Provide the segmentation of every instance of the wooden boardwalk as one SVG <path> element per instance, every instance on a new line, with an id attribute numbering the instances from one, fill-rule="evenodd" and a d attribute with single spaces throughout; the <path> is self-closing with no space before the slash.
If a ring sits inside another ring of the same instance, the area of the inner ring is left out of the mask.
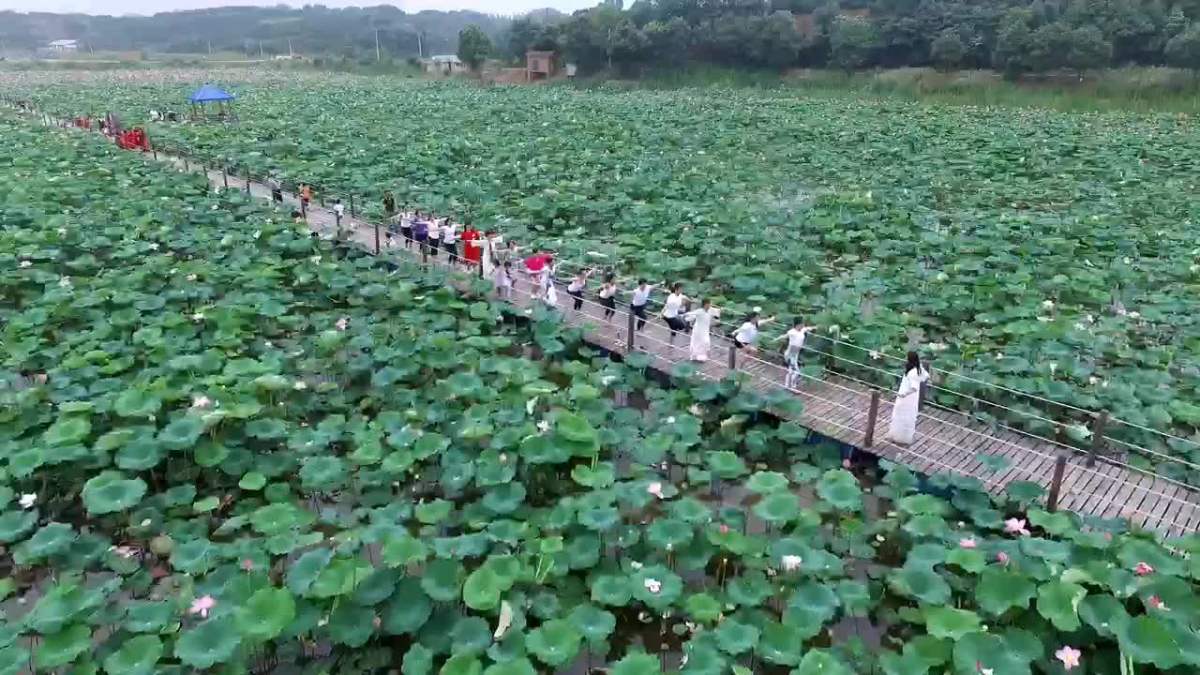
<path id="1" fill-rule="evenodd" d="M 1050 489 L 1058 456 L 1067 458 L 1060 490 L 1059 507 L 1083 515 L 1126 520 L 1132 524 L 1168 536 L 1182 536 L 1200 529 L 1200 491 L 1123 464 L 1102 460 L 1089 467 L 1086 458 L 1074 450 L 1010 428 L 991 425 L 957 412 L 924 405 L 918 420 L 916 441 L 906 448 L 886 440 L 895 395 L 825 370 L 819 377 L 803 376 L 792 393 L 803 402 L 803 412 L 794 422 L 821 434 L 927 474 L 952 473 L 979 479 L 988 491 L 998 495 L 1013 481 L 1030 481 Z M 588 298 L 579 312 L 572 309 L 572 299 L 559 284 L 558 308 L 566 322 L 584 327 L 587 342 L 623 355 L 629 353 L 628 307 L 619 305 L 611 320 L 604 319 L 604 308 Z M 634 349 L 651 357 L 651 367 L 667 372 L 688 359 L 688 334 L 678 334 L 673 341 L 664 323 L 652 317 L 643 330 L 635 333 Z M 786 370 L 769 357 L 739 351 L 735 356 L 736 370 L 749 378 L 749 385 L 763 392 L 783 389 Z M 709 362 L 694 365 L 699 376 L 718 379 L 729 375 L 729 341 L 714 334 Z M 209 169 L 206 174 L 213 187 L 247 190 L 255 197 L 271 199 L 270 189 L 263 183 L 237 178 Z M 378 226 L 347 214 L 341 224 L 348 237 L 374 252 Z M 336 219 L 331 210 L 314 204 L 308 211 L 309 226 L 323 235 L 332 236 Z M 512 302 L 525 308 L 533 303 L 531 281 L 520 278 Z M 400 246 L 388 247 L 384 230 L 378 229 L 383 254 L 414 256 L 419 263 L 419 253 Z M 875 424 L 874 442 L 868 446 L 866 440 L 873 391 L 880 395 Z M 988 456 L 1003 457 L 1007 467 L 993 472 L 980 458 Z M 446 255 L 428 260 L 452 274 Z M 285 194 L 284 209 L 299 208 L 295 195 Z M 158 158 L 184 169 L 184 160 L 162 155 Z M 196 163 L 189 163 L 188 170 L 200 170 Z"/>

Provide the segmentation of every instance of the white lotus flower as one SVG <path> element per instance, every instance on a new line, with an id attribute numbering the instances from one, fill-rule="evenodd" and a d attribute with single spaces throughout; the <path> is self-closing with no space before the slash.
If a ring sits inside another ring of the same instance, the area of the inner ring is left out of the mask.
<path id="1" fill-rule="evenodd" d="M 193 397 L 192 406 L 193 409 L 206 409 L 211 407 L 212 403 L 211 399 L 204 395 L 202 395 Z"/>
<path id="2" fill-rule="evenodd" d="M 940 352 L 944 351 L 949 347 L 944 343 L 936 342 L 928 345 L 928 349 L 933 352 Z"/>
<path id="3" fill-rule="evenodd" d="M 668 424 L 673 424 L 677 421 L 676 420 L 674 416 L 670 416 L 665 419 L 665 423 Z"/>
<path id="4" fill-rule="evenodd" d="M 1052 310 L 1055 306 L 1053 301 L 1049 300 L 1045 300 L 1042 304 L 1043 309 Z"/>
<path id="5" fill-rule="evenodd" d="M 293 389 L 298 391 L 302 391 L 307 389 L 307 385 L 305 381 L 301 380 L 297 380 L 293 385 Z"/>
<path id="6" fill-rule="evenodd" d="M 149 245 L 150 250 L 155 251 L 159 250 L 159 244 L 156 242 L 151 242 Z"/>
<path id="7" fill-rule="evenodd" d="M 22 260 L 19 266 L 22 268 L 27 268 L 31 267 L 33 263 L 31 261 L 27 260 Z"/>
<path id="8" fill-rule="evenodd" d="M 1055 362 L 1050 362 L 1049 364 L 1049 368 L 1051 372 L 1052 375 L 1054 375 L 1059 365 Z"/>
<path id="9" fill-rule="evenodd" d="M 637 561 L 631 561 L 630 563 L 630 567 L 635 570 L 639 570 L 643 567 L 642 563 L 641 563 Z"/>
<path id="10" fill-rule="evenodd" d="M 799 569 L 802 563 L 802 559 L 801 556 L 795 555 L 784 555 L 781 560 L 782 568 L 786 571 L 790 572 Z"/>
<path id="11" fill-rule="evenodd" d="M 194 273 L 187 275 L 186 280 L 190 282 L 193 282 L 197 280 L 198 276 Z"/>
<path id="12" fill-rule="evenodd" d="M 213 204 L 210 208 L 210 210 L 214 211 L 218 210 L 218 206 L 217 204 Z"/>
<path id="13" fill-rule="evenodd" d="M 650 593 L 654 594 L 658 594 L 661 589 L 661 581 L 651 578 L 644 579 L 644 586 Z"/>
<path id="14" fill-rule="evenodd" d="M 205 320 L 205 316 L 202 312 L 197 312 L 192 314 L 190 318 L 195 322 L 199 322 Z"/>
<path id="15" fill-rule="evenodd" d="M 689 407 L 689 411 L 692 415 L 699 416 L 703 415 L 703 410 L 699 404 L 694 404 Z"/>
<path id="16" fill-rule="evenodd" d="M 63 288 L 72 288 L 72 283 L 69 276 L 63 276 L 59 281 L 59 286 Z"/>
<path id="17" fill-rule="evenodd" d="M 1090 323 L 1094 323 L 1094 316 L 1091 314 L 1087 314 L 1085 317 L 1086 322 L 1090 324 Z"/>
<path id="18" fill-rule="evenodd" d="M 545 420 L 541 420 L 537 423 L 537 427 L 540 433 L 544 433 L 548 431 L 550 427 L 549 422 Z"/>
<path id="19" fill-rule="evenodd" d="M 309 259 L 311 263 L 317 264 L 321 262 L 321 256 L 319 255 L 315 255 L 309 258 Z"/>
<path id="20" fill-rule="evenodd" d="M 20 496 L 19 501 L 20 506 L 24 509 L 28 509 L 33 507 L 37 500 L 37 496 L 36 493 L 27 493 Z"/>
<path id="21" fill-rule="evenodd" d="M 881 356 L 880 352 L 873 350 L 869 351 L 869 357 L 873 360 L 878 360 L 882 357 Z"/>
<path id="22" fill-rule="evenodd" d="M 347 317 L 341 317 L 335 324 L 337 330 L 342 331 L 347 330 L 349 321 Z"/>
<path id="23" fill-rule="evenodd" d="M 137 549 L 129 546 L 112 546 L 109 550 L 121 557 L 127 559 L 134 557 L 138 553 Z"/>
<path id="24" fill-rule="evenodd" d="M 648 485 L 647 490 L 648 493 L 660 499 L 664 499 L 663 492 L 663 486 L 661 482 L 653 482 Z"/>
<path id="25" fill-rule="evenodd" d="M 1135 311 L 1128 313 L 1128 317 L 1132 319 L 1137 319 L 1141 316 L 1139 312 Z"/>
<path id="26" fill-rule="evenodd" d="M 602 377 L 601 381 L 603 386 L 607 386 L 611 384 L 617 380 L 616 376 L 607 375 Z"/>
<path id="27" fill-rule="evenodd" d="M 532 415 L 536 406 L 537 401 L 538 397 L 535 396 L 526 402 L 526 406 L 527 414 Z"/>
<path id="28" fill-rule="evenodd" d="M 65 236 L 67 233 L 67 229 L 63 227 L 61 227 L 57 229 L 57 233 L 61 236 Z"/>

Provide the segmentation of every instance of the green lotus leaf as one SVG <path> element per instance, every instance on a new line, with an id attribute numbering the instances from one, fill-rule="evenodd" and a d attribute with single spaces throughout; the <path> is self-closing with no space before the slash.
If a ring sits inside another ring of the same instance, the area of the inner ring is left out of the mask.
<path id="1" fill-rule="evenodd" d="M 1031 675 L 1029 660 L 1024 658 L 1018 650 L 1012 649 L 1012 645 L 1000 636 L 991 633 L 975 632 L 966 635 L 953 643 L 953 659 L 956 672 L 981 672 L 985 669 L 989 670 L 995 675 Z"/>
<path id="2" fill-rule="evenodd" d="M 553 668 L 558 668 L 564 666 L 573 660 L 579 651 L 582 636 L 567 620 L 555 619 L 547 622 L 528 633 L 526 639 L 526 648 L 536 656 L 540 661 Z"/>
<path id="3" fill-rule="evenodd" d="M 288 590 L 270 587 L 264 587 L 253 593 L 237 611 L 236 616 L 237 627 L 245 639 L 257 642 L 265 642 L 278 636 L 295 619 L 296 613 L 295 599 Z"/>
<path id="4" fill-rule="evenodd" d="M 1179 576 L 1186 574 L 1186 569 L 1183 561 L 1166 550 L 1162 545 L 1155 542 L 1136 539 L 1131 539 L 1123 542 L 1117 552 L 1117 556 L 1124 568 L 1133 571 L 1139 563 L 1145 563 L 1149 565 L 1159 574 Z"/>
<path id="5" fill-rule="evenodd" d="M 373 606 L 390 598 L 395 591 L 396 583 L 400 577 L 399 571 L 383 568 L 374 571 L 356 587 L 351 599 L 355 603 L 362 606 Z"/>
<path id="6" fill-rule="evenodd" d="M 816 649 L 806 652 L 797 667 L 791 671 L 791 675 L 853 675 L 853 671 L 843 663 L 831 652 L 821 649 Z"/>
<path id="7" fill-rule="evenodd" d="M 217 565 L 219 555 L 218 550 L 209 539 L 198 538 L 173 546 L 170 557 L 170 563 L 174 569 L 190 574 L 201 574 L 210 570 Z"/>
<path id="8" fill-rule="evenodd" d="M 432 602 L 422 589 L 419 581 L 412 578 L 405 578 L 398 581 L 393 595 L 384 606 L 381 617 L 383 630 L 391 635 L 416 634 L 426 623 L 432 614 Z"/>
<path id="9" fill-rule="evenodd" d="M 439 602 L 451 602 L 459 599 L 460 590 L 463 584 L 463 569 L 461 564 L 453 560 L 437 559 L 430 562 L 426 567 L 420 581 L 421 587 L 432 600 Z"/>
<path id="10" fill-rule="evenodd" d="M 747 489 L 760 494 L 766 494 L 776 492 L 787 489 L 789 485 L 789 479 L 784 475 L 774 471 L 759 471 L 750 476 L 744 485 Z"/>
<path id="11" fill-rule="evenodd" d="M 856 478 L 849 472 L 842 469 L 835 469 L 826 472 L 817 484 L 817 493 L 825 501 L 835 508 L 842 510 L 860 510 L 862 506 L 862 491 Z"/>
<path id="12" fill-rule="evenodd" d="M 44 635 L 41 641 L 34 650 L 34 657 L 39 669 L 54 669 L 69 664 L 91 647 L 91 631 L 87 626 L 80 624 L 75 624 L 55 633 Z"/>
<path id="13" fill-rule="evenodd" d="M 619 511 L 615 508 L 611 507 L 599 507 L 581 510 L 578 515 L 579 523 L 589 530 L 602 532 L 610 530 L 617 526 L 620 521 Z"/>
<path id="14" fill-rule="evenodd" d="M 345 461 L 338 457 L 324 455 L 305 458 L 299 472 L 302 487 L 307 490 L 314 491 L 334 491 L 346 485 L 348 478 L 348 468 Z"/>
<path id="15" fill-rule="evenodd" d="M 501 582 L 493 570 L 485 566 L 475 570 L 468 575 L 463 587 L 463 601 L 470 608 L 482 611 L 492 609 L 499 605 L 502 588 Z"/>
<path id="16" fill-rule="evenodd" d="M 320 571 L 304 596 L 315 598 L 327 598 L 339 596 L 349 596 L 369 575 L 374 570 L 370 562 L 358 557 L 350 558 L 335 556 L 324 569 Z"/>
<path id="17" fill-rule="evenodd" d="M 246 424 L 244 430 L 247 436 L 262 440 L 268 440 L 281 439 L 287 437 L 288 433 L 288 428 L 286 423 L 282 420 L 274 418 L 257 418 Z"/>
<path id="18" fill-rule="evenodd" d="M 132 675 L 148 675 L 155 672 L 155 665 L 164 653 L 164 647 L 162 642 L 157 636 L 149 635 L 139 635 L 126 640 L 122 643 L 120 648 L 104 659 L 103 664 L 106 671 L 110 673 L 118 673 Z"/>
<path id="19" fill-rule="evenodd" d="M 1117 631 L 1118 641 L 1122 650 L 1126 654 L 1136 663 L 1152 664 L 1162 669 L 1170 669 L 1187 661 L 1178 641 L 1166 622 L 1156 617 L 1143 615 L 1135 617 L 1122 625 Z"/>
<path id="20" fill-rule="evenodd" d="M 928 515 L 944 516 L 950 514 L 950 505 L 944 500 L 936 496 L 925 494 L 909 495 L 897 501 L 897 508 L 902 512 L 913 516 Z"/>
<path id="21" fill-rule="evenodd" d="M 1032 537 L 1025 537 L 1020 540 L 1020 550 L 1031 557 L 1040 558 L 1049 562 L 1060 563 L 1067 563 L 1072 555 L 1070 546 L 1062 542 Z"/>
<path id="22" fill-rule="evenodd" d="M 946 607 L 927 607 L 922 608 L 923 617 L 929 634 L 936 638 L 944 638 L 952 640 L 957 640 L 968 633 L 978 631 L 981 624 L 979 616 L 974 612 Z"/>
<path id="23" fill-rule="evenodd" d="M 879 656 L 879 664 L 883 671 L 884 675 L 927 675 L 931 666 L 926 660 L 915 653 L 898 654 L 894 652 L 886 651 Z"/>
<path id="24" fill-rule="evenodd" d="M 91 432 L 92 426 L 87 417 L 79 416 L 63 415 L 51 426 L 47 429 L 43 436 L 43 441 L 50 446 L 65 446 L 78 444 L 83 442 Z"/>
<path id="25" fill-rule="evenodd" d="M 611 675 L 657 675 L 662 672 L 659 658 L 643 652 L 635 651 L 627 654 L 613 665 L 610 671 Z"/>
<path id="26" fill-rule="evenodd" d="M 61 523 L 52 522 L 39 529 L 28 539 L 16 547 L 13 552 L 13 561 L 20 565 L 27 565 L 31 562 L 66 552 L 78 536 L 76 532 L 71 526 Z"/>
<path id="27" fill-rule="evenodd" d="M 1037 586 L 1024 575 L 1005 568 L 990 567 L 981 572 L 975 593 L 975 599 L 981 609 L 994 616 L 999 616 L 1012 608 L 1026 608 L 1037 593 Z"/>
<path id="28" fill-rule="evenodd" d="M 207 468 L 215 467 L 219 465 L 227 459 L 231 453 L 231 449 L 223 444 L 209 441 L 202 441 L 193 449 L 193 458 L 197 465 Z"/>
<path id="29" fill-rule="evenodd" d="M 472 654 L 456 654 L 448 659 L 439 671 L 439 675 L 480 675 L 482 671 L 482 666 L 478 658 Z"/>
<path id="30" fill-rule="evenodd" d="M 1030 523 L 1055 536 L 1063 536 L 1077 529 L 1077 525 L 1068 513 L 1060 512 L 1051 513 L 1038 509 L 1030 509 L 1027 514 Z"/>
<path id="31" fill-rule="evenodd" d="M 239 488 L 250 491 L 257 491 L 262 489 L 266 484 L 266 478 L 262 473 L 255 471 L 245 473 L 238 483 Z"/>
<path id="32" fill-rule="evenodd" d="M 657 548 L 666 551 L 671 551 L 682 547 L 692 540 L 694 533 L 690 525 L 681 521 L 670 518 L 660 518 L 651 523 L 646 531 L 646 541 Z"/>
<path id="33" fill-rule="evenodd" d="M 648 565 L 632 574 L 631 586 L 632 596 L 654 609 L 661 611 L 675 602 L 683 591 L 683 583 L 680 577 L 661 565 Z"/>
<path id="34" fill-rule="evenodd" d="M 1010 498 L 1020 503 L 1031 503 L 1040 498 L 1045 492 L 1045 488 L 1039 484 L 1029 481 L 1012 481 L 1005 486 L 1005 491 Z"/>
<path id="35" fill-rule="evenodd" d="M 688 597 L 684 603 L 684 608 L 687 613 L 696 623 L 715 623 L 722 615 L 722 605 L 717 599 L 707 593 L 696 593 Z"/>
<path id="36" fill-rule="evenodd" d="M 138 438 L 130 441 L 121 447 L 116 453 L 115 460 L 118 467 L 128 471 L 140 471 L 150 469 L 158 465 L 165 457 L 165 452 L 161 445 L 151 438 Z"/>
<path id="37" fill-rule="evenodd" d="M 622 607 L 628 604 L 632 597 L 632 583 L 629 577 L 622 575 L 597 575 L 590 581 L 590 596 L 593 601 L 607 606 Z"/>
<path id="38" fill-rule="evenodd" d="M 749 607 L 757 607 L 774 595 L 776 591 L 761 572 L 753 571 L 747 571 L 737 576 L 727 584 L 727 600 L 732 603 Z"/>
<path id="39" fill-rule="evenodd" d="M 764 521 L 773 525 L 781 525 L 791 521 L 798 517 L 800 510 L 799 498 L 795 494 L 788 492 L 774 492 L 764 496 L 753 508 L 754 514 Z"/>
<path id="40" fill-rule="evenodd" d="M 125 609 L 126 614 L 124 624 L 125 629 L 135 633 L 160 633 L 175 619 L 176 608 L 172 603 L 165 601 L 143 601 L 135 600 L 127 603 Z"/>
<path id="41" fill-rule="evenodd" d="M 128 510 L 140 502 L 147 489 L 147 484 L 139 478 L 129 479 L 119 472 L 113 471 L 104 471 L 90 479 L 84 484 L 81 494 L 84 505 L 90 514 L 99 515 Z"/>
<path id="42" fill-rule="evenodd" d="M 420 644 L 414 644 L 405 654 L 403 659 L 401 671 L 403 675 L 427 675 L 432 671 L 434 655 L 432 651 Z"/>
<path id="43" fill-rule="evenodd" d="M 1069 632 L 1078 629 L 1080 625 L 1078 614 L 1079 603 L 1087 596 L 1087 589 L 1077 584 L 1058 581 L 1052 581 L 1041 585 L 1038 589 L 1036 605 L 1039 613 L 1060 630 Z"/>
<path id="44" fill-rule="evenodd" d="M 939 574 L 931 569 L 919 566 L 905 565 L 904 567 L 889 574 L 888 580 L 894 590 L 903 595 L 913 598 L 930 605 L 943 605 L 950 599 L 951 589 L 945 579 Z"/>
<path id="45" fill-rule="evenodd" d="M 600 489 L 606 488 L 612 485 L 615 479 L 615 470 L 611 462 L 600 462 L 594 467 L 586 465 L 579 465 L 573 468 L 571 472 L 572 480 L 582 486 Z"/>
<path id="46" fill-rule="evenodd" d="M 232 659 L 241 641 L 235 622 L 216 620 L 206 620 L 193 628 L 183 631 L 175 645 L 174 654 L 183 663 L 196 669 L 206 669 L 220 663 L 226 663 Z"/>
<path id="47" fill-rule="evenodd" d="M 487 622 L 483 618 L 475 616 L 467 616 L 459 619 L 450 633 L 452 644 L 452 654 L 483 654 L 492 643 L 492 632 Z"/>
<path id="48" fill-rule="evenodd" d="M 372 609 L 355 605 L 350 603 L 341 603 L 330 615 L 327 626 L 330 637 L 335 643 L 354 648 L 362 647 L 371 637 L 375 630 L 374 622 L 376 617 L 375 613 Z"/>
<path id="49" fill-rule="evenodd" d="M 494 514 L 504 515 L 512 513 L 524 502 L 527 493 L 524 485 L 518 482 L 514 482 L 492 487 L 484 495 L 482 499 L 482 505 Z"/>
<path id="50" fill-rule="evenodd" d="M 430 554 L 428 547 L 421 541 L 407 534 L 391 537 L 385 541 L 382 550 L 382 557 L 384 564 L 394 568 L 424 562 Z"/>
<path id="51" fill-rule="evenodd" d="M 489 666 L 483 671 L 483 675 L 536 675 L 536 670 L 528 659 L 522 657 L 499 663 L 495 663 Z"/>
<path id="52" fill-rule="evenodd" d="M 305 529 L 313 522 L 314 518 L 310 513 L 290 503 L 274 503 L 259 508 L 250 514 L 250 523 L 254 530 L 260 534 L 269 536 L 282 534 L 286 532 Z"/>
<path id="53" fill-rule="evenodd" d="M 202 419 L 193 415 L 187 415 L 176 418 L 159 432 L 157 439 L 162 445 L 171 450 L 185 450 L 193 447 L 205 429 L 205 425 Z"/>
<path id="54" fill-rule="evenodd" d="M 442 499 L 438 499 L 427 502 L 423 502 L 417 505 L 414 510 L 419 521 L 424 524 L 436 524 L 446 520 L 449 516 L 453 509 L 453 503 Z"/>
<path id="55" fill-rule="evenodd" d="M 706 464 L 713 473 L 720 478 L 730 480 L 746 474 L 748 470 L 742 458 L 733 452 L 725 451 L 713 451 L 706 455 Z"/>
<path id="56" fill-rule="evenodd" d="M 597 644 L 603 641 L 612 633 L 616 626 L 616 618 L 612 613 L 590 604 L 582 604 L 576 606 L 568 616 L 568 620 L 588 644 Z"/>
<path id="57" fill-rule="evenodd" d="M 795 666 L 800 662 L 803 640 L 796 628 L 768 620 L 763 626 L 756 651 L 766 662 L 783 666 Z"/>
<path id="58" fill-rule="evenodd" d="M 754 625 L 739 622 L 734 619 L 726 619 L 720 623 L 714 631 L 715 638 L 720 649 L 726 653 L 736 656 L 753 650 L 758 643 L 760 632 Z"/>
<path id="59" fill-rule="evenodd" d="M 162 399 L 144 390 L 135 388 L 123 391 L 116 399 L 113 406 L 113 410 L 118 415 L 124 417 L 131 417 L 146 418 L 155 416 L 162 406 Z"/>
<path id="60" fill-rule="evenodd" d="M 37 511 L 30 510 L 28 511 L 8 511 L 0 516 L 0 542 L 11 543 L 21 539 L 32 530 L 38 519 Z"/>

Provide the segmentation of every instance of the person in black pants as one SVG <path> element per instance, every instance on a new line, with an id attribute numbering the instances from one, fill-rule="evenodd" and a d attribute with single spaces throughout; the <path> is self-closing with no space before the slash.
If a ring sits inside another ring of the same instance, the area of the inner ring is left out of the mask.
<path id="1" fill-rule="evenodd" d="M 604 308 L 604 317 L 606 321 L 611 321 L 615 313 L 615 297 L 617 293 L 617 286 L 614 274 L 608 274 L 605 279 L 598 294 L 600 303 Z"/>
<path id="2" fill-rule="evenodd" d="M 642 330 L 647 320 L 646 313 L 646 309 L 651 292 L 657 286 L 648 284 L 645 279 L 639 279 L 637 287 L 631 293 L 631 308 L 634 315 L 638 318 L 636 328 L 638 331 Z"/>
<path id="3" fill-rule="evenodd" d="M 592 275 L 592 270 L 588 269 L 578 273 L 569 284 L 567 288 L 568 293 L 573 299 L 573 307 L 575 311 L 581 311 L 583 303 L 583 292 L 586 286 L 587 279 Z"/>

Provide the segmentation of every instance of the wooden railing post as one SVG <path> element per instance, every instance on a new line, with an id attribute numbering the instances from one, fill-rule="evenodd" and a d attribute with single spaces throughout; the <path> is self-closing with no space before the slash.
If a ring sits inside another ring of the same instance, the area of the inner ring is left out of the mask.
<path id="1" fill-rule="evenodd" d="M 736 371 L 736 345 L 732 341 L 728 343 L 728 367 L 731 372 Z"/>
<path id="2" fill-rule="evenodd" d="M 1047 500 L 1047 511 L 1054 512 L 1057 510 L 1060 497 L 1061 486 L 1067 461 L 1066 456 L 1060 456 L 1056 459 L 1052 481 Z"/>
<path id="3" fill-rule="evenodd" d="M 380 226 L 378 222 L 374 222 L 374 251 L 376 255 L 380 255 Z"/>
<path id="4" fill-rule="evenodd" d="M 1087 464 L 1090 467 L 1094 466 L 1096 458 L 1103 452 L 1103 435 L 1109 419 L 1109 413 L 1106 411 L 1102 411 L 1096 421 L 1092 434 L 1092 443 Z"/>
<path id="5" fill-rule="evenodd" d="M 863 448 L 868 448 L 873 447 L 878 415 L 878 411 L 881 397 L 879 390 L 873 390 L 871 393 L 866 431 L 864 437 Z"/>
<path id="6" fill-rule="evenodd" d="M 635 348 L 635 317 L 632 306 L 631 304 L 627 316 L 627 349 L 631 354 Z"/>
<path id="7" fill-rule="evenodd" d="M 228 175 L 226 167 L 222 166 L 222 175 L 224 188 L 228 189 Z"/>
<path id="8" fill-rule="evenodd" d="M 184 156 L 183 159 L 184 166 L 185 168 L 185 172 L 189 172 L 190 170 L 188 161 L 186 156 Z"/>
<path id="9" fill-rule="evenodd" d="M 251 180 L 248 176 L 246 179 L 245 190 L 246 194 L 249 195 L 251 194 Z"/>
<path id="10" fill-rule="evenodd" d="M 356 217 L 355 203 L 353 193 L 349 197 L 349 207 L 351 218 Z"/>

